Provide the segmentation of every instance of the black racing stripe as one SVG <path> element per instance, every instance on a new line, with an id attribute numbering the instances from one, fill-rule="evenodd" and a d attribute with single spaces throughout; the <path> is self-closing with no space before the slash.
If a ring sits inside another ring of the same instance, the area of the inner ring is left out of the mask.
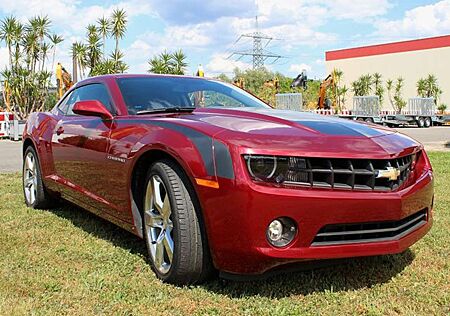
<path id="1" fill-rule="evenodd" d="M 193 141 L 199 152 L 202 157 L 203 162 L 208 175 L 213 177 L 215 174 L 214 169 L 214 165 L 213 154 L 212 149 L 213 141 L 211 137 L 207 135 L 187 127 L 172 123 L 169 122 L 154 121 L 150 122 L 146 122 L 146 123 L 174 130 L 184 135 Z"/>
<path id="2" fill-rule="evenodd" d="M 216 164 L 217 176 L 218 176 L 230 179 L 234 179 L 234 172 L 230 153 L 227 146 L 220 142 L 215 140 L 213 144 L 213 138 L 203 133 L 188 127 L 169 122 L 140 120 L 132 120 L 131 123 L 140 123 L 158 126 L 176 131 L 186 136 L 194 143 L 202 158 L 208 176 L 215 176 L 214 162 Z M 218 150 L 214 158 L 213 154 L 213 145 L 217 147 L 215 150 Z M 130 123 L 130 120 L 126 121 Z"/>
<path id="3" fill-rule="evenodd" d="M 214 154 L 217 172 L 217 176 L 229 179 L 234 179 L 234 173 L 231 156 L 228 147 L 220 141 L 214 140 Z"/>
<path id="4" fill-rule="evenodd" d="M 300 121 L 294 121 L 297 123 L 305 126 L 325 134 L 333 135 L 350 136 L 363 136 L 370 137 L 384 135 L 375 129 L 369 127 L 359 123 L 349 122 L 326 121 L 310 120 L 302 120 Z"/>

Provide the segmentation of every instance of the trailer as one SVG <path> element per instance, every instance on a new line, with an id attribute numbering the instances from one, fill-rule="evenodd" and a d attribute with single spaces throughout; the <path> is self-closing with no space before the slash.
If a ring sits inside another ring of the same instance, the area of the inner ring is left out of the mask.
<path id="1" fill-rule="evenodd" d="M 353 105 L 352 110 L 348 111 L 343 111 L 339 114 L 336 114 L 338 117 L 348 119 L 360 121 L 364 121 L 370 123 L 374 123 L 381 124 L 385 121 L 382 115 L 381 116 L 379 97 L 377 96 L 354 96 L 353 99 Z"/>
<path id="2" fill-rule="evenodd" d="M 3 138 L 9 137 L 9 122 L 14 120 L 14 114 L 7 112 L 0 112 L 0 139 Z"/>
<path id="3" fill-rule="evenodd" d="M 423 98 L 415 97 L 408 100 L 407 108 L 400 113 L 386 113 L 384 121 L 386 125 L 391 126 L 406 126 L 415 125 L 421 128 L 427 128 L 434 125 L 443 125 L 445 121 L 442 116 L 436 115 L 436 106 L 433 98 Z"/>
<path id="4" fill-rule="evenodd" d="M 302 94 L 300 93 L 280 93 L 275 95 L 276 101 L 276 108 L 279 109 L 291 110 L 298 111 L 302 111 L 303 109 L 303 103 Z"/>

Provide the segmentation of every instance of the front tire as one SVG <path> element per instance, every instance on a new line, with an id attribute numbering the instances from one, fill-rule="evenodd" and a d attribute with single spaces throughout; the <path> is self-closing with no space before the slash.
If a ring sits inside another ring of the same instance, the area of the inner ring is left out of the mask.
<path id="1" fill-rule="evenodd" d="M 23 180 L 23 191 L 26 205 L 35 209 L 45 209 L 50 207 L 54 204 L 54 200 L 47 192 L 45 188 L 43 183 L 42 178 L 38 156 L 34 148 L 30 146 L 25 150 L 23 161 L 23 172 L 22 176 Z"/>
<path id="2" fill-rule="evenodd" d="M 143 206 L 144 228 L 144 235 L 152 268 L 158 277 L 165 282 L 180 285 L 197 283 L 205 279 L 210 269 L 209 253 L 206 244 L 206 239 L 201 229 L 200 222 L 194 201 L 195 197 L 193 191 L 188 191 L 189 185 L 188 180 L 180 168 L 170 161 L 165 160 L 153 163 L 146 176 Z"/>

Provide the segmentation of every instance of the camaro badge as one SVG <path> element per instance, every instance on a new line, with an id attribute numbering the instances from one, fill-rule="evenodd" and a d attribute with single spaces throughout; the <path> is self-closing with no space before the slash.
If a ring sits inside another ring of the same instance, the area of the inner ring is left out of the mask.
<path id="1" fill-rule="evenodd" d="M 111 155 L 107 155 L 107 159 L 123 163 L 127 162 L 126 161 L 126 159 L 118 157 L 113 156 Z"/>
<path id="2" fill-rule="evenodd" d="M 400 170 L 396 168 L 392 167 L 387 167 L 386 169 L 382 170 L 378 170 L 378 173 L 377 178 L 387 178 L 392 181 L 393 181 L 397 180 L 400 175 Z"/>

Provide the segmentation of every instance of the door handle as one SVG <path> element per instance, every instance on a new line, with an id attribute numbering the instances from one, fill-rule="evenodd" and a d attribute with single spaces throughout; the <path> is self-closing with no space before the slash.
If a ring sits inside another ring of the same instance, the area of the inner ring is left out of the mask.
<path id="1" fill-rule="evenodd" d="M 64 128 L 61 126 L 59 126 L 56 131 L 57 136 L 58 135 L 62 135 L 60 134 L 64 133 Z"/>

